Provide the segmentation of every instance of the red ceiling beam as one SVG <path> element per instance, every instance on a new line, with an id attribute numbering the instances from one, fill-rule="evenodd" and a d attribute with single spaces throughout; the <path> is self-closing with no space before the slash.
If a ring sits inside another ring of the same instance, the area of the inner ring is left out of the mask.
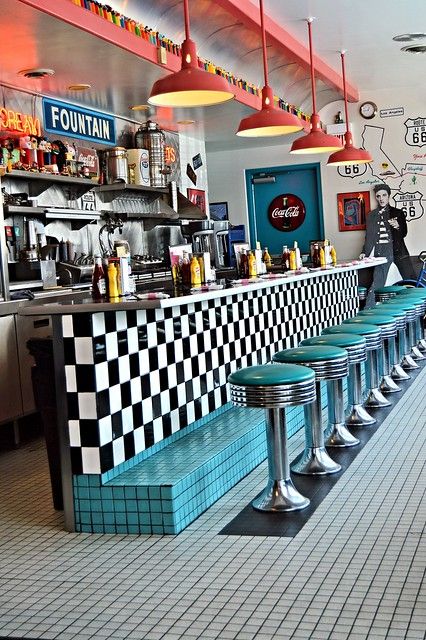
<path id="1" fill-rule="evenodd" d="M 309 50 L 297 40 L 287 31 L 277 23 L 265 14 L 265 28 L 268 40 L 283 53 L 285 57 L 295 61 L 309 70 Z M 259 31 L 260 27 L 259 12 L 259 8 L 249 0 L 215 0 L 216 4 L 220 5 L 223 9 L 234 16 L 238 21 L 243 23 L 247 27 L 254 30 Z M 315 76 L 321 79 L 325 84 L 338 91 L 343 95 L 343 84 L 341 75 L 332 68 L 320 58 L 314 55 L 314 60 Z M 349 101 L 354 102 L 359 102 L 359 92 L 357 88 L 347 82 L 347 96 Z"/>

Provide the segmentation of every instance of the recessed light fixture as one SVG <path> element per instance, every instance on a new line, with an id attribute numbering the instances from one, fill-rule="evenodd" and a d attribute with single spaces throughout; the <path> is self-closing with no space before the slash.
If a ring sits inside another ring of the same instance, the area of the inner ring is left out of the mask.
<path id="1" fill-rule="evenodd" d="M 133 105 L 129 107 L 131 109 L 129 110 L 138 111 L 145 111 L 150 109 L 150 105 L 146 104 L 141 104 L 137 105 Z"/>
<path id="2" fill-rule="evenodd" d="M 54 70 L 46 68 L 31 68 L 29 69 L 24 69 L 19 71 L 18 74 L 31 79 L 38 79 L 54 75 Z"/>
<path id="3" fill-rule="evenodd" d="M 426 34 L 422 32 L 418 32 L 420 33 L 409 33 L 397 35 L 393 37 L 393 40 L 399 42 L 411 42 L 418 39 L 422 39 L 426 38 Z"/>
<path id="4" fill-rule="evenodd" d="M 181 120 L 177 121 L 177 124 L 182 125 L 190 125 L 195 123 L 195 120 L 189 119 L 183 119 L 185 120 Z"/>
<path id="5" fill-rule="evenodd" d="M 91 88 L 91 85 L 86 83 L 79 83 L 77 84 L 72 84 L 68 86 L 68 90 L 73 91 L 85 91 Z"/>
<path id="6" fill-rule="evenodd" d="M 418 44 L 419 45 L 409 45 L 401 48 L 401 51 L 416 54 L 426 53 L 426 45 L 422 45 Z"/>

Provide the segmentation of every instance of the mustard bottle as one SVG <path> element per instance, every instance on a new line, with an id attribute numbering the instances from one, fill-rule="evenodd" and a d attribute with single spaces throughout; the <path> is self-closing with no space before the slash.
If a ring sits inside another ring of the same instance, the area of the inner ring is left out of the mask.
<path id="1" fill-rule="evenodd" d="M 267 268 L 272 266 L 272 260 L 267 247 L 265 247 L 262 258 Z"/>
<path id="2" fill-rule="evenodd" d="M 201 284 L 201 273 L 199 261 L 195 255 L 193 255 L 191 259 L 190 265 L 191 283 L 192 286 L 200 286 Z"/>
<path id="3" fill-rule="evenodd" d="M 248 257 L 249 279 L 251 277 L 256 277 L 257 275 L 256 260 L 254 252 L 250 252 L 250 253 Z"/>
<path id="4" fill-rule="evenodd" d="M 320 259 L 320 266 L 322 267 L 326 266 L 325 253 L 324 249 L 321 245 L 319 253 Z"/>
<path id="5" fill-rule="evenodd" d="M 293 247 L 291 250 L 290 248 L 289 261 L 289 270 L 296 270 L 297 266 L 296 257 L 296 251 Z"/>
<path id="6" fill-rule="evenodd" d="M 109 298 L 118 298 L 119 294 L 117 282 L 117 270 L 114 263 L 109 263 L 108 268 L 108 276 L 109 294 Z"/>
<path id="7" fill-rule="evenodd" d="M 330 254 L 331 259 L 333 266 L 335 266 L 337 262 L 337 256 L 336 251 L 334 245 L 331 245 Z"/>

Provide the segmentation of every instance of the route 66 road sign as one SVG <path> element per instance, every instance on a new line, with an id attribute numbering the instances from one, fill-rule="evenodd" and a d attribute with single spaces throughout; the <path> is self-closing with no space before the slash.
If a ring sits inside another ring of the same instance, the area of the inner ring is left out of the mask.
<path id="1" fill-rule="evenodd" d="M 418 191 L 411 193 L 398 193 L 393 197 L 396 207 L 403 211 L 407 222 L 419 219 L 423 216 L 424 211 L 422 201 L 423 194 Z"/>
<path id="2" fill-rule="evenodd" d="M 406 143 L 410 146 L 422 147 L 422 146 L 426 145 L 426 118 L 415 118 L 413 119 L 407 119 L 404 124 L 405 124 L 407 130 L 406 132 L 405 139 Z"/>

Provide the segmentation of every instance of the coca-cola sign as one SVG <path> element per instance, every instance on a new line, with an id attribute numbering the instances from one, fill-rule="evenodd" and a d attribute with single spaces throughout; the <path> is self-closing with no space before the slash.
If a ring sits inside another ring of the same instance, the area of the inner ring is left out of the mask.
<path id="1" fill-rule="evenodd" d="M 281 194 L 273 199 L 268 208 L 268 218 L 271 224 L 278 230 L 288 232 L 293 231 L 302 225 L 305 219 L 306 213 L 305 205 L 300 198 L 293 194 Z"/>

